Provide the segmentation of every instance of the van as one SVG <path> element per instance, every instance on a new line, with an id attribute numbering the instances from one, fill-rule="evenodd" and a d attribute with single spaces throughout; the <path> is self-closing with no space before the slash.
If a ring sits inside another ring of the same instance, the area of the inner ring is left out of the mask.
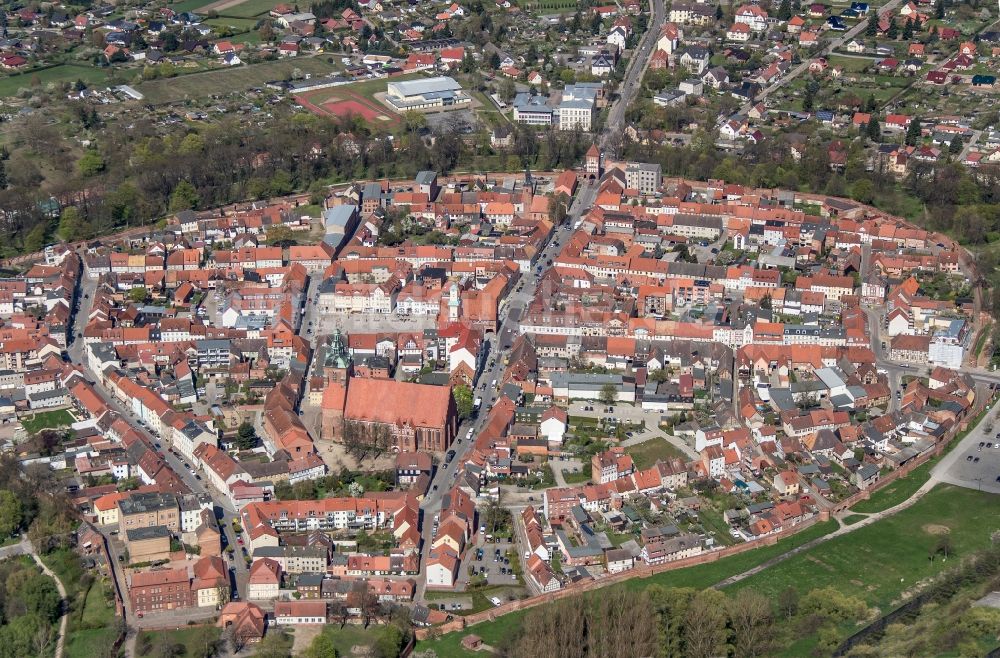
<path id="1" fill-rule="evenodd" d="M 498 607 L 502 605 L 502 601 L 497 597 L 496 598 L 495 596 L 490 598 L 491 604 L 492 602 L 494 606 Z"/>

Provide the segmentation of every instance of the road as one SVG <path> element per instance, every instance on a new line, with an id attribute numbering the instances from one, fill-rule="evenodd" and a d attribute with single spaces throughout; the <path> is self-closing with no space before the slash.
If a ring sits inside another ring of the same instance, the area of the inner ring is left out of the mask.
<path id="1" fill-rule="evenodd" d="M 629 60 L 624 79 L 619 86 L 617 99 L 612 103 L 604 129 L 599 138 L 599 147 L 610 152 L 616 148 L 614 140 L 620 140 L 624 126 L 625 112 L 635 97 L 640 87 L 642 78 L 659 37 L 661 27 L 665 21 L 665 9 L 663 0 L 651 0 L 652 13 L 645 33 L 640 43 L 634 50 Z"/>
<path id="2" fill-rule="evenodd" d="M 487 364 L 478 377 L 474 395 L 482 398 L 481 411 L 477 418 L 460 426 L 457 439 L 452 448 L 456 454 L 453 459 L 440 464 L 432 479 L 431 488 L 421 505 L 423 518 L 421 527 L 422 541 L 421 568 L 415 600 L 424 600 L 426 564 L 433 538 L 431 519 L 440 512 L 443 495 L 450 487 L 474 440 L 466 440 L 467 431 L 473 428 L 473 438 L 487 421 L 489 412 L 498 396 L 498 391 L 492 384 L 503 372 L 502 354 L 510 345 L 519 329 L 519 320 L 535 294 L 540 277 L 558 254 L 561 246 L 572 233 L 573 227 L 583 214 L 592 207 L 597 194 L 596 181 L 590 181 L 580 188 L 563 222 L 555 228 L 548 242 L 535 261 L 537 265 L 535 271 L 523 272 L 515 289 L 500 309 L 498 320 L 499 328 L 496 333 L 487 335 L 484 347 Z"/>
<path id="3" fill-rule="evenodd" d="M 830 42 L 818 53 L 814 57 L 804 60 L 800 64 L 762 91 L 751 102 L 745 103 L 733 117 L 747 116 L 751 108 L 758 103 L 763 102 L 771 93 L 784 86 L 808 70 L 809 65 L 814 58 L 826 57 L 865 30 L 868 23 L 867 19 L 858 22 L 854 27 L 844 33 L 838 38 Z M 894 13 L 896 7 L 901 4 L 903 0 L 890 0 L 889 2 L 878 8 L 879 13 L 887 12 Z"/>
<path id="4" fill-rule="evenodd" d="M 98 390 L 102 393 L 110 408 L 119 414 L 137 431 L 144 435 L 156 446 L 161 447 L 159 438 L 154 436 L 140 424 L 130 409 L 121 404 L 86 365 L 85 346 L 79 335 L 86 323 L 94 302 L 94 294 L 97 288 L 97 282 L 83 274 L 77 297 L 77 308 L 69 334 L 74 337 L 73 342 L 68 345 L 67 352 L 72 363 L 81 367 Z M 168 450 L 168 446 L 162 446 L 160 452 L 165 460 L 192 493 L 210 495 L 214 502 L 221 529 L 229 546 L 237 547 L 236 536 L 232 528 L 232 521 L 237 513 L 226 496 L 213 491 L 191 470 L 185 467 L 185 461 Z M 249 573 L 244 560 L 237 549 L 231 564 L 232 590 L 245 595 Z M 128 605 L 126 601 L 126 620 L 130 619 Z M 111 545 L 114 538 L 106 533 Z"/>

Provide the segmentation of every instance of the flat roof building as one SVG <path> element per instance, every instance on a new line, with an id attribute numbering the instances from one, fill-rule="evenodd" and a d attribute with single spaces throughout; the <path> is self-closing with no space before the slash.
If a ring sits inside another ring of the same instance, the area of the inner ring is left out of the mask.
<path id="1" fill-rule="evenodd" d="M 386 100 L 396 111 L 405 111 L 440 108 L 467 104 L 471 103 L 471 98 L 452 77 L 445 76 L 440 76 L 431 78 L 393 82 L 388 83 Z"/>

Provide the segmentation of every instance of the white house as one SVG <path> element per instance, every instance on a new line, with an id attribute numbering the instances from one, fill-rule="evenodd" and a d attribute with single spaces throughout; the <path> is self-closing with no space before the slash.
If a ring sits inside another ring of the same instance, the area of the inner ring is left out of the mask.
<path id="1" fill-rule="evenodd" d="M 552 406 L 542 414 L 540 426 L 541 433 L 546 439 L 550 445 L 562 445 L 566 429 L 568 417 L 566 411 L 558 407 Z"/>

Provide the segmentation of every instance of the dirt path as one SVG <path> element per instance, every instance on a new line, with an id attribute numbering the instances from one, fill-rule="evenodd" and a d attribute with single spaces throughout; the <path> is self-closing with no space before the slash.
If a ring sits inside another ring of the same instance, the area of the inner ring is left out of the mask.
<path id="1" fill-rule="evenodd" d="M 42 569 L 43 573 L 53 579 L 57 587 L 57 589 L 64 602 L 62 613 L 60 620 L 59 633 L 56 646 L 55 654 L 55 658 L 62 658 L 64 650 L 64 646 L 66 638 L 68 617 L 68 610 L 69 602 L 67 596 L 67 592 L 63 584 L 56 574 L 49 569 L 42 561 L 32 547 L 30 554 L 37 565 Z"/>

